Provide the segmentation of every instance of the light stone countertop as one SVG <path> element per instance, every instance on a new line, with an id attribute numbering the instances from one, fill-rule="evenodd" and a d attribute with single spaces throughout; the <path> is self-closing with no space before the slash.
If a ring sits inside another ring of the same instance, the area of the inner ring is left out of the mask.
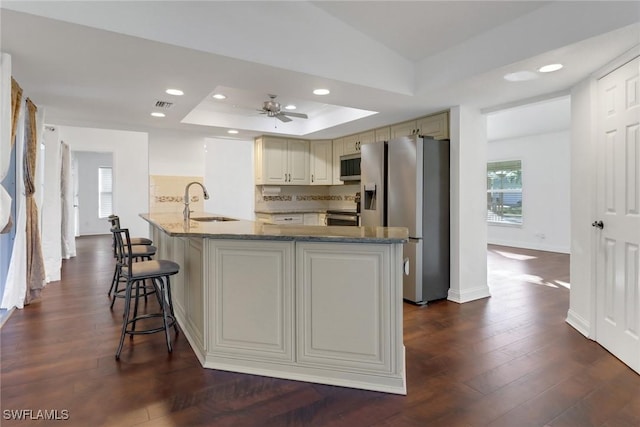
<path id="1" fill-rule="evenodd" d="M 301 208 L 299 209 L 275 209 L 267 210 L 263 209 L 259 210 L 255 210 L 255 214 L 267 214 L 271 215 L 278 214 L 293 214 L 316 213 L 326 213 L 328 209 L 324 208 Z"/>
<path id="2" fill-rule="evenodd" d="M 408 230 L 403 227 L 370 227 L 336 226 L 284 225 L 275 225 L 245 220 L 223 221 L 198 221 L 193 218 L 204 218 L 221 217 L 221 215 L 203 212 L 193 212 L 188 225 L 184 222 L 182 214 L 170 213 L 145 213 L 139 215 L 145 220 L 169 235 L 175 237 L 197 237 L 217 239 L 256 240 L 283 240 L 358 243 L 402 243 L 408 241 Z"/>

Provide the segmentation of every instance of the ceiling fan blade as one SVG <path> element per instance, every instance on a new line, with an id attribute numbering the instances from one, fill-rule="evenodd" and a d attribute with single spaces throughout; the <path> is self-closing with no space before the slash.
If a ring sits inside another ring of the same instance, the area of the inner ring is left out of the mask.
<path id="1" fill-rule="evenodd" d="M 307 115 L 302 113 L 286 112 L 282 112 L 279 114 L 285 114 L 283 115 L 299 118 L 308 119 L 308 117 Z"/>
<path id="2" fill-rule="evenodd" d="M 275 117 L 281 121 L 284 122 L 290 122 L 293 120 L 287 117 L 282 113 L 279 113 L 274 116 Z"/>

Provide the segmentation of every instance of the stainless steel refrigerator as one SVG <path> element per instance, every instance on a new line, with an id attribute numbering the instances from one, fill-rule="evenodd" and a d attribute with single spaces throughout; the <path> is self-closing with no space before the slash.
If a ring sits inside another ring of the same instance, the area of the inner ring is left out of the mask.
<path id="1" fill-rule="evenodd" d="M 363 226 L 399 226 L 408 228 L 410 239 L 404 246 L 403 297 L 407 300 L 419 304 L 447 297 L 450 281 L 450 263 L 449 244 L 450 238 L 449 205 L 450 201 L 449 178 L 449 141 L 417 136 L 409 136 L 390 140 L 361 145 L 361 222 Z"/>

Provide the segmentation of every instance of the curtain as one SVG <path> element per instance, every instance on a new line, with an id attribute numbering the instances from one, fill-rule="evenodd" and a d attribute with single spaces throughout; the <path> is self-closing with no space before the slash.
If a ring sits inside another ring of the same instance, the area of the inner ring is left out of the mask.
<path id="1" fill-rule="evenodd" d="M 2 136 L 3 140 L 1 144 L 2 148 L 2 160 L 0 170 L 0 182 L 5 178 L 10 162 L 9 157 L 14 143 L 20 109 L 22 94 L 22 90 L 16 81 L 11 76 L 11 97 L 10 102 L 11 110 L 9 139 L 6 140 L 7 135 L 3 132 Z M 4 187 L 0 186 L 0 233 L 8 233 L 11 229 L 13 222 L 11 218 L 11 197 Z M 10 55 L 2 54 L 2 76 L 3 80 L 2 85 L 3 93 L 7 89 L 10 70 Z M 3 124 L 4 126 L 5 115 L 3 110 Z M 4 111 L 4 99 L 2 108 Z"/>
<path id="2" fill-rule="evenodd" d="M 74 198 L 74 184 L 72 178 L 72 171 L 70 149 L 68 144 L 61 142 L 61 174 L 62 224 L 62 258 L 68 259 L 76 255 L 75 235 Z"/>
<path id="3" fill-rule="evenodd" d="M 14 201 L 16 208 L 16 230 L 20 230 L 20 232 L 16 232 L 11 255 L 9 268 L 7 273 L 4 292 L 0 306 L 3 309 L 11 309 L 15 307 L 20 309 L 24 307 L 26 284 L 26 233 L 23 231 L 26 230 L 26 200 L 24 188 L 23 167 L 16 167 L 16 191 Z M 26 134 L 25 123 L 25 108 L 20 108 L 18 123 L 16 134 L 15 154 L 17 159 L 21 160 L 24 156 Z"/>
<path id="4" fill-rule="evenodd" d="M 30 99 L 27 98 L 26 103 L 27 108 L 25 142 L 25 151 L 23 159 L 25 193 L 26 197 L 26 244 L 27 266 L 27 283 L 25 295 L 25 304 L 29 304 L 34 299 L 38 297 L 40 292 L 43 287 L 45 279 L 45 272 L 38 221 L 38 209 L 34 195 L 36 190 L 35 177 L 37 154 L 38 149 L 36 116 L 37 108 Z"/>
<path id="5" fill-rule="evenodd" d="M 20 108 L 23 90 L 16 81 L 12 77 L 11 82 L 11 106 L 12 116 L 11 137 L 10 142 L 11 140 L 12 147 L 14 142 L 18 119 L 18 113 Z"/>

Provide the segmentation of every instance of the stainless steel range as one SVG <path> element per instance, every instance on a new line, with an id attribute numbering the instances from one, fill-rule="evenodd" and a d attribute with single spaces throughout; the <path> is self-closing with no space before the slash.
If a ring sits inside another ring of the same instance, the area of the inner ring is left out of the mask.
<path id="1" fill-rule="evenodd" d="M 360 219 L 359 213 L 356 212 L 356 210 L 328 210 L 326 215 L 327 225 L 348 226 L 359 226 L 360 222 L 359 217 Z"/>

